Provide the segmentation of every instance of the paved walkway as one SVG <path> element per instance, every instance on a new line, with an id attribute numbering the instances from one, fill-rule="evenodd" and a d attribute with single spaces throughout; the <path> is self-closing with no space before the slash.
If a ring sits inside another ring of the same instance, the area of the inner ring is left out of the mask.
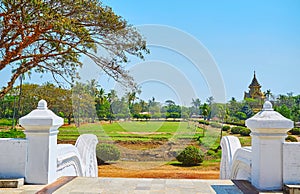
<path id="1" fill-rule="evenodd" d="M 203 194 L 218 193 L 222 193 L 226 194 L 229 193 L 242 194 L 237 187 L 233 185 L 232 181 L 210 180 L 198 180 L 176 179 L 135 179 L 113 178 L 84 178 L 78 177 L 61 188 L 56 191 L 55 194 L 63 194 L 68 193 L 72 194 L 91 193 L 116 194 L 135 194 L 133 193 L 142 194 L 186 194 L 200 193 Z"/>
<path id="2" fill-rule="evenodd" d="M 208 180 L 186 179 L 153 179 L 131 178 L 91 178 L 77 177 L 61 187 L 54 192 L 54 194 L 124 194 L 174 194 L 210 194 L 214 193 L 221 194 L 244 194 L 232 181 L 228 180 Z M 32 194 L 37 192 L 41 190 L 44 186 L 38 185 L 39 186 L 26 185 L 18 189 L 0 189 L 0 193 L 15 194 Z"/>

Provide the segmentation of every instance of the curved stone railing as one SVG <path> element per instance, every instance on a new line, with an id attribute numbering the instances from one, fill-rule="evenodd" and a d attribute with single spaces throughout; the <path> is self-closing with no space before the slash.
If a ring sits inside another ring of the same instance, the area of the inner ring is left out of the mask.
<path id="1" fill-rule="evenodd" d="M 77 148 L 75 146 L 68 144 L 60 144 L 58 145 L 57 146 L 57 176 L 58 178 L 62 176 L 83 176 L 84 173 L 83 172 L 82 161 L 79 153 Z"/>
<path id="2" fill-rule="evenodd" d="M 231 168 L 230 179 L 239 180 L 246 180 L 251 181 L 251 164 L 252 160 L 251 156 L 252 148 L 250 147 L 245 147 L 237 149 L 234 155 L 232 164 Z"/>
<path id="3" fill-rule="evenodd" d="M 238 138 L 234 136 L 226 136 L 224 137 L 223 137 L 220 144 L 222 149 L 222 154 L 220 172 L 220 179 L 229 179 L 231 175 L 231 171 L 233 159 L 234 155 L 237 150 L 238 149 L 242 147 Z"/>
<path id="4" fill-rule="evenodd" d="M 79 136 L 76 142 L 75 146 L 68 144 L 59 144 L 57 147 L 57 155 L 58 153 L 57 162 L 57 177 L 66 176 L 77 176 L 94 177 L 98 176 L 96 153 L 95 151 L 98 140 L 96 136 L 91 134 L 84 134 Z"/>
<path id="5" fill-rule="evenodd" d="M 97 136 L 90 134 L 86 134 L 79 136 L 79 137 L 76 142 L 75 147 L 77 148 L 82 160 L 83 176 L 88 177 L 97 177 L 98 175 L 98 168 L 96 154 L 96 146 L 98 142 Z"/>

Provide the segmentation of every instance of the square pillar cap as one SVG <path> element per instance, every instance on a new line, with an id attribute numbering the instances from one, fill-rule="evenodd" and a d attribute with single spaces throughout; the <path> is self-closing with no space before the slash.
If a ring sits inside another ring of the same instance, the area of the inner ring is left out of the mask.
<path id="1" fill-rule="evenodd" d="M 64 124 L 63 118 L 60 117 L 55 114 L 50 110 L 47 107 L 47 102 L 44 100 L 40 100 L 38 103 L 38 107 L 25 116 L 19 119 L 21 120 L 19 121 L 22 126 L 26 128 L 26 126 L 60 126 Z"/>
<path id="2" fill-rule="evenodd" d="M 274 131 L 272 130 L 267 130 L 271 133 L 285 133 L 290 129 L 294 127 L 294 122 L 289 119 L 286 118 L 279 113 L 273 110 L 273 108 L 271 102 L 267 101 L 266 101 L 263 106 L 262 110 L 252 117 L 246 120 L 246 126 L 251 129 L 252 132 L 256 131 L 256 129 L 274 129 Z M 264 133 L 266 132 L 268 131 L 264 131 Z"/>

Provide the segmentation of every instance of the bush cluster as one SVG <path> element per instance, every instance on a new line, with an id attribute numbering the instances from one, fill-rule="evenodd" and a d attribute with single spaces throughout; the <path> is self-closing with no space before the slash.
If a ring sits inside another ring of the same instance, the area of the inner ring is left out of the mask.
<path id="1" fill-rule="evenodd" d="M 0 138 L 25 138 L 25 135 L 23 131 L 15 129 L 10 129 L 9 131 L 1 132 L 0 133 Z"/>
<path id="2" fill-rule="evenodd" d="M 199 120 L 199 124 L 209 125 L 209 121 L 203 120 Z"/>
<path id="3" fill-rule="evenodd" d="M 289 142 L 298 142 L 297 138 L 293 137 L 295 136 L 290 136 L 290 134 L 285 140 Z"/>
<path id="4" fill-rule="evenodd" d="M 239 126 L 235 126 L 237 127 L 232 127 L 231 129 L 231 133 L 234 134 L 239 134 L 241 129 L 243 128 Z"/>
<path id="5" fill-rule="evenodd" d="M 289 131 L 292 135 L 300 135 L 300 128 L 294 128 Z"/>
<path id="6" fill-rule="evenodd" d="M 238 126 L 234 127 L 231 128 L 231 133 L 234 134 L 239 134 L 243 136 L 249 136 L 251 132 L 251 130 L 249 128 Z"/>
<path id="7" fill-rule="evenodd" d="M 240 135 L 245 136 L 249 136 L 251 132 L 252 131 L 248 128 L 242 128 L 240 131 Z"/>
<path id="8" fill-rule="evenodd" d="M 222 127 L 222 131 L 228 131 L 232 128 L 230 126 L 226 125 Z"/>
<path id="9" fill-rule="evenodd" d="M 120 152 L 116 146 L 111 144 L 98 144 L 96 148 L 96 154 L 98 161 L 100 164 L 104 164 L 107 161 L 114 161 L 119 159 L 120 157 Z"/>
<path id="10" fill-rule="evenodd" d="M 222 125 L 219 123 L 215 122 L 211 122 L 210 125 L 211 127 L 218 128 L 222 128 Z"/>
<path id="11" fill-rule="evenodd" d="M 133 114 L 132 117 L 136 119 L 144 119 L 148 120 L 151 119 L 151 115 L 149 114 Z"/>
<path id="12" fill-rule="evenodd" d="M 189 166 L 196 165 L 202 162 L 203 162 L 203 154 L 200 150 L 200 149 L 194 146 L 188 146 L 181 152 L 180 153 L 176 158 L 180 163 L 181 161 L 184 166 Z"/>
<path id="13" fill-rule="evenodd" d="M 245 127 L 245 121 L 243 120 L 241 120 L 237 122 L 233 122 L 227 121 L 226 124 L 238 126 Z"/>

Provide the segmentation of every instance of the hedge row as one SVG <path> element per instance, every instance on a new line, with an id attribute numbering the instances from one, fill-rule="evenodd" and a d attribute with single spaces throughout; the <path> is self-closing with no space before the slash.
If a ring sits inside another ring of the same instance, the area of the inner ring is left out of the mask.
<path id="1" fill-rule="evenodd" d="M 251 132 L 251 130 L 249 128 L 238 126 L 234 127 L 231 128 L 231 133 L 234 134 L 239 134 L 243 136 L 249 136 Z"/>
<path id="2" fill-rule="evenodd" d="M 292 135 L 300 135 L 300 128 L 294 128 L 289 131 Z"/>

